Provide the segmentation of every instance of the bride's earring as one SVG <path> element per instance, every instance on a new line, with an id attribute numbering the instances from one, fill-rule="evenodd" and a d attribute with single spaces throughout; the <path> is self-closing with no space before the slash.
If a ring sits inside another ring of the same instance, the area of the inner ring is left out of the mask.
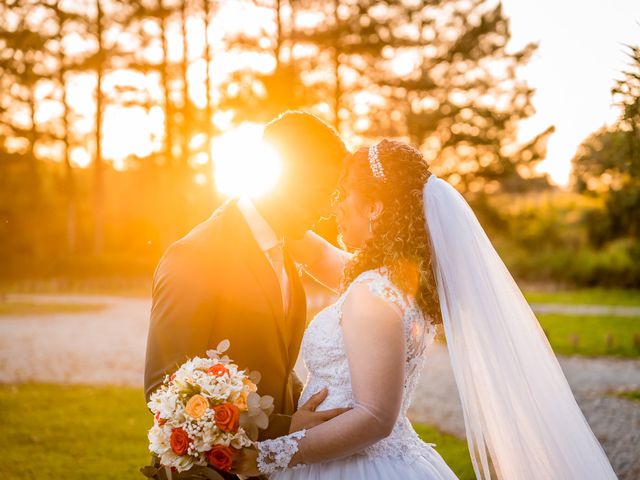
<path id="1" fill-rule="evenodd" d="M 372 235 L 373 232 L 372 231 L 373 227 L 372 229 L 373 220 L 374 220 L 371 216 L 369 219 L 369 233 Z"/>

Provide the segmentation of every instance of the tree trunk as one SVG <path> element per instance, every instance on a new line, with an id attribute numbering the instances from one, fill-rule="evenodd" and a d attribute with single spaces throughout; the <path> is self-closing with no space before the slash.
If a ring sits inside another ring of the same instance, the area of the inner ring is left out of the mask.
<path id="1" fill-rule="evenodd" d="M 208 160 L 208 164 L 206 169 L 207 183 L 210 187 L 213 195 L 215 196 L 214 173 L 214 167 L 212 149 L 212 139 L 213 133 L 212 122 L 213 108 L 212 110 L 213 94 L 211 80 L 211 75 L 210 71 L 212 59 L 211 45 L 208 36 L 210 24 L 210 16 L 212 12 L 212 0 L 204 0 L 204 16 L 205 38 L 205 55 L 206 75 L 205 79 L 206 83 L 206 105 L 205 109 L 206 119 L 206 139 L 205 146 Z"/>
<path id="2" fill-rule="evenodd" d="M 56 5 L 56 12 L 58 23 L 58 33 L 57 37 L 59 44 L 59 54 L 58 58 L 60 65 L 58 72 L 58 79 L 62 92 L 62 102 L 63 110 L 62 114 L 63 132 L 62 140 L 64 147 L 63 156 L 63 160 L 65 167 L 65 187 L 67 216 L 66 221 L 66 233 L 67 253 L 72 254 L 76 251 L 77 237 L 77 204 L 74 174 L 70 159 L 69 111 L 68 92 L 66 81 L 66 75 L 67 71 L 66 62 L 66 56 L 62 45 L 64 22 L 61 9 L 61 1 L 59 0 Z"/>
<path id="3" fill-rule="evenodd" d="M 168 14 L 163 5 L 163 0 L 159 0 L 160 23 L 162 50 L 162 63 L 160 69 L 162 87 L 164 98 L 164 147 L 165 163 L 167 168 L 172 168 L 174 164 L 173 159 L 173 141 L 172 136 L 173 128 L 172 124 L 173 118 L 173 114 L 171 104 L 169 82 L 169 70 L 168 47 L 167 28 L 168 18 Z"/>
<path id="4" fill-rule="evenodd" d="M 340 21 L 338 11 L 340 3 L 339 0 L 333 0 L 333 13 L 336 32 L 334 39 L 333 57 L 334 75 L 334 127 L 340 134 L 340 113 L 342 97 L 342 90 L 340 74 Z"/>
<path id="5" fill-rule="evenodd" d="M 35 143 L 38 137 L 37 130 L 37 125 L 35 117 L 36 104 L 35 93 L 36 84 L 34 81 L 33 84 L 29 85 L 28 104 L 30 119 L 30 128 L 28 136 L 29 140 L 29 147 L 28 154 L 31 180 L 33 189 L 33 198 L 38 202 L 40 198 L 40 189 L 39 174 L 36 156 L 35 155 Z"/>
<path id="6" fill-rule="evenodd" d="M 189 112 L 190 114 L 188 91 L 189 87 L 187 75 L 188 71 L 188 50 L 187 27 L 187 0 L 182 0 L 181 5 L 181 11 L 182 45 L 183 49 L 182 53 L 181 70 L 183 92 L 182 93 L 183 100 L 181 124 L 182 130 L 181 135 L 182 147 L 181 145 L 182 164 L 185 176 L 189 166 Z"/>
<path id="7" fill-rule="evenodd" d="M 275 52 L 274 54 L 276 62 L 276 72 L 280 71 L 280 56 L 282 45 L 282 19 L 281 14 L 282 0 L 276 0 L 276 26 L 277 30 L 276 33 Z"/>
<path id="8" fill-rule="evenodd" d="M 96 0 L 97 15 L 96 19 L 98 51 L 97 57 L 98 61 L 96 68 L 97 83 L 96 88 L 96 124 L 95 141 L 96 145 L 94 170 L 95 178 L 94 207 L 94 254 L 102 254 L 104 239 L 104 178 L 102 153 L 102 124 L 103 104 L 102 85 L 104 53 L 103 36 L 103 12 L 100 0 Z"/>

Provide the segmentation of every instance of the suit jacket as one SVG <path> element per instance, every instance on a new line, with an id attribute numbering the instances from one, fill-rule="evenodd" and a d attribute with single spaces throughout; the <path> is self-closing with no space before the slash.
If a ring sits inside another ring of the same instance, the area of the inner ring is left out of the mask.
<path id="1" fill-rule="evenodd" d="M 145 394 L 147 399 L 162 382 L 165 374 L 170 373 L 189 358 L 196 356 L 205 357 L 208 349 L 214 348 L 222 339 L 230 339 L 231 345 L 228 355 L 239 367 L 260 371 L 262 378 L 258 386 L 258 394 L 274 396 L 275 414 L 290 415 L 294 412 L 300 392 L 300 382 L 292 371 L 298 354 L 306 321 L 306 298 L 295 266 L 284 248 L 284 257 L 290 292 L 288 313 L 284 311 L 278 279 L 268 260 L 257 244 L 235 201 L 229 201 L 214 212 L 212 216 L 168 248 L 157 266 L 153 283 L 151 319 L 148 334 L 145 373 Z M 288 422 L 274 418 L 265 438 L 288 433 Z"/>

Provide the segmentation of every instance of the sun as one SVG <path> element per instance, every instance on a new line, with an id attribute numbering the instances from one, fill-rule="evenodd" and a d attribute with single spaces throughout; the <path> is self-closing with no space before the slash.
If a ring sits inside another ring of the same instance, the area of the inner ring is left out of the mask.
<path id="1" fill-rule="evenodd" d="M 224 195 L 235 197 L 245 196 L 251 198 L 259 197 L 268 193 L 276 186 L 281 173 L 282 165 L 278 152 L 272 147 L 262 141 L 263 125 L 246 122 L 216 138 L 212 141 L 212 154 L 215 165 L 215 180 L 218 191 Z"/>

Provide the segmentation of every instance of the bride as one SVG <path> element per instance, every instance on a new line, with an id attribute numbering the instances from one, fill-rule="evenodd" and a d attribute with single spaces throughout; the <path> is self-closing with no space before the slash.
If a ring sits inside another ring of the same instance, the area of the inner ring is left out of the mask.
<path id="1" fill-rule="evenodd" d="M 305 332 L 301 352 L 310 376 L 300 399 L 301 406 L 317 391 L 326 387 L 329 393 L 318 410 L 352 406 L 347 412 L 311 429 L 295 431 L 295 414 L 290 435 L 260 442 L 253 449 L 243 450 L 234 463 L 234 472 L 244 475 L 268 475 L 273 479 L 414 479 L 447 480 L 457 478 L 432 445 L 422 442 L 405 416 L 429 346 L 433 341 L 436 324 L 443 323 L 453 369 L 463 408 L 468 443 L 476 476 L 481 479 L 616 479 L 611 466 L 578 407 L 556 359 L 532 311 L 462 196 L 451 186 L 431 173 L 418 150 L 399 142 L 386 140 L 368 149 L 359 150 L 347 158 L 339 190 L 337 217 L 343 243 L 356 254 L 352 256 L 309 232 L 296 248 L 298 259 L 314 279 L 342 293 L 336 302 L 318 314 Z"/>

